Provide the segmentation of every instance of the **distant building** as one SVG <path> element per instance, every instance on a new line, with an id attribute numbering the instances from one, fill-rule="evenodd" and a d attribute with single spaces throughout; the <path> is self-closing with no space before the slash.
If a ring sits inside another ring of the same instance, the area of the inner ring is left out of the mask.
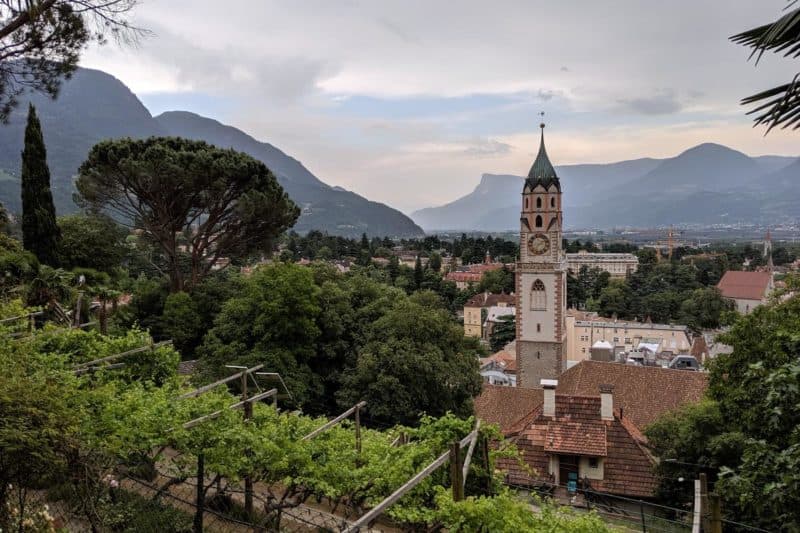
<path id="1" fill-rule="evenodd" d="M 637 255 L 629 253 L 591 253 L 584 250 L 575 253 L 566 253 L 568 269 L 576 276 L 584 265 L 590 269 L 596 268 L 609 273 L 611 277 L 622 278 L 637 270 L 639 262 Z"/>
<path id="2" fill-rule="evenodd" d="M 674 355 L 688 354 L 692 346 L 689 329 L 684 325 L 658 324 L 647 322 L 622 321 L 598 317 L 591 314 L 571 310 L 567 314 L 566 324 L 567 338 L 567 368 L 582 360 L 591 359 L 604 361 L 618 359 L 623 352 L 632 353 L 647 360 L 650 353 L 652 361 L 663 360 L 668 364 Z"/>
<path id="3" fill-rule="evenodd" d="M 467 289 L 472 284 L 478 284 L 482 280 L 483 274 L 490 271 L 499 270 L 506 266 L 504 263 L 493 261 L 488 251 L 483 263 L 467 265 L 458 267 L 447 274 L 446 280 L 455 282 L 458 289 L 461 290 Z"/>
<path id="4" fill-rule="evenodd" d="M 486 309 L 488 314 L 488 309 L 492 307 L 514 307 L 516 299 L 515 294 L 497 294 L 485 292 L 476 295 L 466 302 L 464 308 L 464 332 L 466 336 L 483 337 L 483 327 L 484 319 L 482 310 Z"/>
<path id="5" fill-rule="evenodd" d="M 767 302 L 769 295 L 774 289 L 773 273 L 769 271 L 758 272 L 740 271 L 726 271 L 717 286 L 723 297 L 734 302 L 737 310 L 743 314 L 748 314 L 756 307 Z"/>
<path id="6" fill-rule="evenodd" d="M 504 350 L 501 351 L 480 360 L 480 373 L 485 382 L 491 385 L 495 385 L 516 387 L 516 354 Z"/>
<path id="7" fill-rule="evenodd" d="M 497 324 L 510 318 L 514 318 L 516 314 L 516 308 L 512 306 L 493 306 L 488 309 L 486 319 L 484 322 L 482 336 L 484 340 L 488 342 Z"/>

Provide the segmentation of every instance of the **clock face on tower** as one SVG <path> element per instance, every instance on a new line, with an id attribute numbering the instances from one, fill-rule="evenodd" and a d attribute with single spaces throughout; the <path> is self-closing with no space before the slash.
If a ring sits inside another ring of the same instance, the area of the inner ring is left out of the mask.
<path id="1" fill-rule="evenodd" d="M 530 252 L 535 255 L 541 255 L 547 253 L 549 249 L 550 245 L 549 241 L 546 235 L 541 233 L 537 233 L 530 238 L 528 242 L 528 247 Z"/>

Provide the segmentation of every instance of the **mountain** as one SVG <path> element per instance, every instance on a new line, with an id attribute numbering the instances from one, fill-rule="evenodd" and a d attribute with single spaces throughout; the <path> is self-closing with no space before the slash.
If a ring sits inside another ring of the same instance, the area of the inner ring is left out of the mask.
<path id="1" fill-rule="evenodd" d="M 409 218 L 400 212 L 380 203 L 370 201 L 352 192 L 323 183 L 298 161 L 270 144 L 258 141 L 240 130 L 190 112 L 174 111 L 164 113 L 155 117 L 156 122 L 170 135 L 206 141 L 217 146 L 242 151 L 265 163 L 291 197 L 303 209 L 303 214 L 295 226 L 296 231 L 303 232 L 313 229 L 324 229 L 333 234 L 355 237 L 365 232 L 372 235 L 417 236 L 425 233 Z"/>
<path id="2" fill-rule="evenodd" d="M 64 82 L 58 99 L 54 101 L 39 94 L 33 94 L 28 98 L 37 108 L 47 148 L 53 194 L 58 214 L 64 214 L 77 210 L 72 201 L 74 175 L 93 145 L 104 139 L 125 137 L 144 138 L 151 136 L 178 135 L 201 140 L 223 147 L 231 147 L 245 152 L 265 163 L 275 174 L 281 184 L 304 212 L 293 229 L 301 232 L 317 229 L 336 235 L 356 237 L 362 234 L 410 237 L 423 234 L 422 229 L 402 213 L 383 204 L 372 202 L 352 192 L 323 183 L 299 162 L 268 143 L 261 142 L 234 128 L 192 113 L 178 111 L 166 113 L 154 118 L 134 94 L 120 81 L 104 72 L 88 69 L 79 69 L 70 80 Z M 29 101 L 24 101 L 10 117 L 9 124 L 0 126 L 0 200 L 10 212 L 20 212 L 21 204 L 18 175 Z M 11 175 L 12 179 L 2 176 L 4 172 Z"/>
<path id="3" fill-rule="evenodd" d="M 773 222 L 800 216 L 800 159 L 781 156 L 752 157 L 718 144 L 705 143 L 689 149 L 674 157 L 660 160 L 647 158 L 608 164 L 556 166 L 564 194 L 565 226 L 573 228 L 601 228 L 617 226 L 649 226 L 686 223 L 709 224 L 743 222 Z M 443 206 L 419 210 L 411 215 L 425 230 L 442 229 L 504 231 L 516 229 L 518 225 L 519 197 L 522 187 L 522 177 L 484 174 L 478 187 L 471 193 Z"/>

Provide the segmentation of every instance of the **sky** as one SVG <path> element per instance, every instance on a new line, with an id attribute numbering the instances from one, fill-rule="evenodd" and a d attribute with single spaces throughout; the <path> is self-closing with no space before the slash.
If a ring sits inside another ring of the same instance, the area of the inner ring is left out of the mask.
<path id="1" fill-rule="evenodd" d="M 799 132 L 755 130 L 739 101 L 745 96 L 791 80 L 798 70 L 798 61 L 765 55 L 756 66 L 747 49 L 727 40 L 731 35 L 778 18 L 787 0 L 672 0 L 665 2 L 634 0 L 229 0 L 140 0 L 133 22 L 151 32 L 134 47 L 94 46 L 85 52 L 81 65 L 109 72 L 130 87 L 154 115 L 169 110 L 188 110 L 234 126 L 296 158 L 322 180 L 407 212 L 451 201 L 473 190 L 483 173 L 527 174 L 538 147 L 540 112 L 545 112 L 547 150 L 554 164 L 610 162 L 641 157 L 670 157 L 702 142 L 717 142 L 752 155 L 774 154 L 800 156 Z"/>

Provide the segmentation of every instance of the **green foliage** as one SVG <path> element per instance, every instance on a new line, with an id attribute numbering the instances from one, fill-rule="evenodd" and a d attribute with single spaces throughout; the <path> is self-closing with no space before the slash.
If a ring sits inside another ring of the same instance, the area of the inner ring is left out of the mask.
<path id="1" fill-rule="evenodd" d="M 50 173 L 47 163 L 45 146 L 40 123 L 32 103 L 29 108 L 21 168 L 22 208 L 22 224 L 23 242 L 25 249 L 31 251 L 41 262 L 53 266 L 58 266 L 58 252 L 60 244 L 60 231 L 55 219 L 55 210 L 50 185 Z"/>
<path id="2" fill-rule="evenodd" d="M 515 278 L 514 273 L 504 266 L 502 269 L 485 272 L 482 277 L 477 289 L 479 293 L 487 291 L 493 293 L 499 293 L 503 292 L 509 294 L 515 292 Z"/>
<path id="3" fill-rule="evenodd" d="M 120 268 L 126 256 L 129 252 L 129 247 L 125 242 L 128 232 L 108 217 L 100 215 L 91 215 L 75 214 L 58 218 L 58 224 L 61 234 L 61 241 L 59 253 L 61 265 L 65 268 L 70 269 L 81 267 L 95 270 L 107 273 L 111 273 Z"/>
<path id="4" fill-rule="evenodd" d="M 613 531 L 595 514 L 579 514 L 562 507 L 558 507 L 540 500 L 533 502 L 539 508 L 534 511 L 513 493 L 506 490 L 495 496 L 470 497 L 458 502 L 453 501 L 451 493 L 443 487 L 437 487 L 435 499 L 436 507 L 434 515 L 448 531 L 467 531 L 479 533 L 497 533 L 537 532 L 546 531 L 556 533 L 599 533 Z"/>
<path id="5" fill-rule="evenodd" d="M 500 350 L 516 338 L 516 322 L 514 316 L 508 316 L 504 317 L 501 317 L 498 323 L 496 323 L 492 332 L 490 339 L 491 350 L 495 352 Z"/>
<path id="6" fill-rule="evenodd" d="M 472 398 L 479 393 L 481 384 L 475 354 L 464 352 L 463 329 L 453 323 L 446 311 L 429 307 L 412 300 L 400 300 L 368 329 L 365 343 L 359 354 L 356 366 L 344 376 L 342 386 L 337 396 L 341 405 L 351 404 L 363 399 L 370 404 L 370 417 L 382 423 L 414 423 L 422 412 L 438 417 L 448 411 L 465 416 L 472 412 Z"/>
<path id="7" fill-rule="evenodd" d="M 726 311 L 733 311 L 733 302 L 723 298 L 719 290 L 715 287 L 709 287 L 696 289 L 690 293 L 689 297 L 680 304 L 680 311 L 681 321 L 694 331 L 698 332 L 704 329 L 716 328 L 720 326 L 721 322 Z"/>
<path id="8" fill-rule="evenodd" d="M 193 352 L 204 332 L 202 319 L 192 296 L 184 292 L 171 293 L 166 299 L 163 312 L 163 331 L 172 341 L 176 349 L 183 355 L 188 358 Z"/>
<path id="9" fill-rule="evenodd" d="M 691 500 L 690 486 L 679 487 L 673 479 L 682 476 L 690 480 L 699 470 L 708 472 L 712 481 L 716 479 L 715 490 L 721 495 L 725 512 L 736 520 L 769 530 L 794 530 L 800 527 L 800 498 L 799 487 L 800 443 L 800 364 L 797 357 L 800 352 L 800 298 L 796 296 L 760 307 L 738 320 L 719 340 L 733 347 L 733 353 L 719 356 L 710 363 L 709 400 L 658 421 L 646 431 L 651 444 L 662 458 L 673 457 L 687 465 L 662 463 L 658 469 L 662 477 L 659 492 L 669 503 L 682 504 Z M 694 468 L 693 464 L 704 465 L 701 469 Z"/>
<path id="10" fill-rule="evenodd" d="M 164 255 L 172 293 L 198 285 L 210 272 L 220 258 L 235 260 L 271 251 L 273 240 L 297 220 L 300 212 L 264 164 L 243 153 L 220 149 L 202 142 L 177 138 L 153 138 L 143 140 L 122 139 L 102 142 L 94 146 L 80 169 L 76 185 L 83 203 L 97 210 L 104 210 L 141 228 Z"/>

